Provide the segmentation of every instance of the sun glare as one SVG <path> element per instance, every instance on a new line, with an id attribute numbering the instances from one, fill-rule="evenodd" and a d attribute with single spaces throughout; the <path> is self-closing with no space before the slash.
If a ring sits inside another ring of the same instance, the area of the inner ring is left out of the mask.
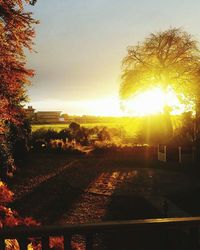
<path id="1" fill-rule="evenodd" d="M 126 113 L 130 115 L 141 116 L 163 113 L 165 105 L 171 108 L 171 113 L 175 115 L 176 114 L 180 114 L 184 112 L 186 107 L 182 104 L 181 104 L 177 97 L 176 93 L 171 89 L 170 88 L 167 92 L 163 92 L 161 88 L 155 88 L 151 89 L 136 95 L 124 101 L 123 101 L 122 105 Z"/>

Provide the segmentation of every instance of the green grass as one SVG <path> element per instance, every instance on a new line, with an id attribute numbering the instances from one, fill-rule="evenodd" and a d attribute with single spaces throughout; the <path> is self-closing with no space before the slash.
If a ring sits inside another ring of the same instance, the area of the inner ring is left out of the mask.
<path id="1" fill-rule="evenodd" d="M 61 130 L 69 127 L 69 124 L 35 124 L 33 125 L 32 126 L 32 130 L 34 131 L 38 129 L 44 128 L 45 129 L 56 129 L 54 130 L 59 131 Z M 124 123 L 108 123 L 104 122 L 106 123 L 85 123 L 80 125 L 83 127 L 91 128 L 96 127 L 106 127 L 113 128 L 120 127 L 124 126 Z"/>
<path id="2" fill-rule="evenodd" d="M 36 125 L 32 125 L 32 131 L 35 131 L 39 129 L 53 129 L 57 131 L 59 131 L 63 129 L 68 128 L 69 124 L 34 124 Z"/>
<path id="3" fill-rule="evenodd" d="M 123 128 L 126 132 L 128 136 L 134 136 L 137 132 L 139 128 L 139 122 L 137 121 L 133 122 L 120 122 L 116 123 L 112 122 L 96 123 L 87 123 L 81 124 L 82 127 L 91 128 L 96 127 L 100 127 L 117 128 Z M 59 131 L 61 130 L 69 127 L 69 124 L 35 124 L 33 125 L 32 126 L 32 131 L 35 131 L 39 129 L 53 129 L 57 131 Z"/>
<path id="4" fill-rule="evenodd" d="M 83 127 L 92 128 L 97 126 L 98 127 L 117 128 L 121 128 L 126 131 L 126 136 L 131 138 L 138 134 L 138 132 L 141 132 L 141 130 L 146 122 L 144 124 L 144 118 L 142 117 L 135 118 L 133 117 L 127 117 L 125 118 L 120 118 L 112 121 L 108 119 L 104 121 L 95 123 L 87 123 L 79 124 Z M 46 129 L 53 129 L 57 131 L 59 131 L 63 129 L 68 128 L 69 124 L 34 124 L 36 125 L 32 125 L 32 131 L 43 128 Z M 171 120 L 173 128 L 176 129 L 181 126 L 181 121 L 179 116 L 173 116 L 175 117 L 171 117 Z M 164 126 L 158 125 L 156 126 L 160 129 L 164 128 L 162 127 Z M 163 122 L 163 118 L 162 117 L 161 122 L 162 123 Z M 156 121 L 159 121 L 157 117 L 154 118 L 158 120 Z"/>

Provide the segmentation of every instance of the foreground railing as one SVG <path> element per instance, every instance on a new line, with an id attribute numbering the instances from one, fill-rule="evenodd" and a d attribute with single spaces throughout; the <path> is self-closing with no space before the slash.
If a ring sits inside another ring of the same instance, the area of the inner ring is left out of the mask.
<path id="1" fill-rule="evenodd" d="M 137 231 L 162 230 L 171 230 L 175 229 L 182 230 L 187 230 L 189 233 L 191 241 L 190 249 L 199 249 L 198 242 L 198 230 L 200 226 L 200 217 L 188 217 L 186 218 L 173 218 L 151 219 L 134 220 L 122 221 L 117 221 L 105 222 L 90 224 L 71 225 L 59 226 L 47 226 L 29 227 L 25 227 L 5 228 L 0 230 L 0 248 L 1 250 L 5 249 L 5 239 L 17 239 L 21 250 L 26 250 L 30 238 L 37 238 L 41 239 L 42 249 L 46 250 L 50 249 L 49 242 L 49 237 L 62 236 L 64 239 L 64 250 L 71 250 L 72 236 L 75 235 L 83 235 L 85 238 L 85 250 L 93 250 L 93 238 L 94 234 L 99 233 L 104 233 L 109 234 L 110 232 L 131 231 Z"/>

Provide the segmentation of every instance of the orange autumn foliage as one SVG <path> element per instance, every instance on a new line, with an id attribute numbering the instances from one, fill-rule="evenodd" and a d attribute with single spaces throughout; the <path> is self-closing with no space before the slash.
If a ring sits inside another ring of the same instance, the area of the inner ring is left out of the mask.
<path id="1" fill-rule="evenodd" d="M 6 135 L 9 129 L 7 125 L 9 122 L 17 125 L 21 124 L 24 116 L 23 103 L 26 99 L 26 87 L 30 82 L 29 78 L 34 75 L 34 71 L 26 68 L 26 62 L 25 49 L 32 51 L 33 40 L 35 33 L 33 26 L 39 22 L 32 17 L 32 13 L 25 11 L 25 4 L 35 4 L 37 0 L 0 0 L 0 134 Z M 19 216 L 17 212 L 9 208 L 9 204 L 13 199 L 13 194 L 4 183 L 0 179 L 0 229 L 4 227 L 10 227 L 24 225 L 24 226 L 39 225 L 36 221 L 31 218 L 23 218 Z M 51 238 L 50 245 L 52 249 L 63 249 L 63 239 L 58 237 L 59 238 Z M 6 250 L 18 250 L 19 246 L 17 240 L 6 240 Z M 40 244 L 32 238 L 29 249 L 42 249 Z M 6 140 L 6 136 L 3 137 L 3 142 L 9 144 Z M 0 162 L 0 171 L 2 171 L 2 162 Z"/>
<path id="2" fill-rule="evenodd" d="M 24 4 L 29 1 L 17 0 L 0 0 L 0 134 L 3 134 L 3 143 L 9 147 L 9 143 L 6 139 L 6 134 L 8 130 L 7 126 L 7 122 L 11 122 L 15 124 L 20 124 L 23 117 L 23 108 L 22 103 L 26 98 L 25 87 L 29 82 L 29 77 L 33 77 L 33 71 L 26 68 L 26 60 L 24 50 L 25 48 L 31 51 L 32 41 L 35 34 L 33 26 L 37 21 L 32 18 L 32 14 L 24 11 Z M 7 204 L 13 200 L 13 194 L 4 183 L 0 180 L 0 228 L 5 227 L 10 227 L 22 225 L 39 225 L 32 218 L 21 218 L 16 211 L 11 210 Z M 7 245 L 7 249 L 17 249 L 16 241 L 9 241 Z M 0 162 L 0 171 L 2 171 L 3 162 Z M 6 157 L 7 151 L 1 153 Z M 12 160 L 12 156 L 8 157 Z"/>
<path id="3" fill-rule="evenodd" d="M 27 217 L 28 218 L 21 218 L 16 211 L 14 211 L 6 206 L 9 203 L 13 200 L 13 194 L 8 188 L 1 180 L 0 182 L 0 228 L 5 227 L 10 227 L 22 225 L 27 225 L 25 226 L 34 225 L 39 225 L 38 223 L 31 218 Z"/>
<path id="4" fill-rule="evenodd" d="M 32 13 L 26 12 L 24 10 L 24 4 L 29 1 L 17 0 L 0 0 L 0 50 L 1 54 L 0 59 L 0 133 L 4 132 L 5 121 L 10 121 L 16 123 L 20 123 L 21 115 L 23 111 L 22 107 L 22 103 L 26 98 L 25 87 L 29 82 L 29 77 L 33 77 L 33 71 L 26 68 L 26 60 L 24 50 L 25 48 L 31 51 L 32 49 L 32 40 L 35 35 L 33 24 L 39 23 L 32 18 Z"/>

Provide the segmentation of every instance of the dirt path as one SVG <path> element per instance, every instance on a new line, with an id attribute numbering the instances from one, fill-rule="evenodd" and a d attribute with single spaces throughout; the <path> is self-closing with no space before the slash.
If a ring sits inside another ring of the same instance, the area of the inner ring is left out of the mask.
<path id="1" fill-rule="evenodd" d="M 113 172 L 104 172 L 102 173 L 94 179 L 84 191 L 77 202 L 75 202 L 69 212 L 65 215 L 63 217 L 58 223 L 61 224 L 67 224 L 65 223 L 75 224 L 102 221 L 106 215 L 107 209 L 111 200 L 112 195 L 115 191 L 125 180 L 133 177 L 134 171 L 127 174 L 116 171 Z"/>
<path id="2" fill-rule="evenodd" d="M 60 174 L 62 174 L 62 172 L 71 167 L 78 161 L 76 160 L 72 160 L 72 161 L 63 166 L 60 167 L 44 175 L 45 174 L 35 176 L 35 177 L 24 180 L 21 184 L 13 185 L 12 190 L 14 194 L 14 200 L 18 200 L 21 199 L 28 194 L 29 194 L 32 192 L 43 183 L 48 181 L 52 178 Z"/>
<path id="3" fill-rule="evenodd" d="M 31 216 L 42 222 L 42 224 L 76 224 L 93 222 L 97 222 L 105 220 L 126 220 L 142 218 L 151 218 L 162 217 L 162 201 L 166 198 L 168 194 L 177 193 L 181 191 L 188 190 L 199 186 L 198 182 L 190 177 L 180 172 L 161 170 L 163 169 L 143 168 L 135 165 L 126 167 L 122 167 L 102 159 L 90 158 L 85 158 L 66 163 L 45 175 L 40 175 L 31 179 L 21 186 L 16 186 L 15 189 L 18 194 L 13 205 L 23 216 Z M 184 212 L 168 200 L 170 209 L 170 215 L 177 216 Z M 100 237 L 97 243 L 101 247 L 97 249 L 103 249 L 101 243 L 106 241 L 109 246 L 111 240 L 104 238 L 102 242 Z M 116 245 L 121 242 L 117 242 L 114 250 L 123 249 L 130 249 L 128 246 L 123 248 Z M 73 240 L 82 246 L 84 241 L 80 238 Z M 154 236 L 149 235 L 149 241 Z M 113 249 L 111 245 L 108 249 Z M 119 240 L 121 236 L 119 233 Z"/>
<path id="4" fill-rule="evenodd" d="M 77 201 L 73 205 L 69 211 L 58 221 L 59 224 L 63 224 L 70 223 L 70 224 L 94 222 L 105 220 L 108 217 L 110 206 L 116 196 L 119 204 L 116 206 L 120 206 L 120 202 L 122 199 L 124 202 L 124 196 L 131 200 L 128 204 L 132 203 L 132 206 L 134 206 L 134 200 L 137 201 L 136 207 L 138 207 L 138 201 L 137 195 L 138 190 L 131 190 L 135 192 L 128 192 L 124 187 L 129 185 L 133 181 L 137 174 L 138 170 L 125 169 L 120 171 L 105 171 L 99 174 L 89 185 L 84 191 Z M 128 213 L 130 217 L 129 219 L 134 218 L 134 210 Z"/>
<path id="5" fill-rule="evenodd" d="M 105 220 L 126 220 L 142 218 L 156 218 L 164 216 L 162 204 L 163 200 L 167 200 L 163 195 L 167 194 L 165 184 L 162 189 L 158 189 L 158 186 L 162 186 L 158 180 L 153 180 L 159 177 L 161 183 L 164 173 L 165 172 L 160 171 L 158 176 L 155 170 L 149 169 L 119 169 L 117 170 L 103 171 L 85 188 L 84 192 L 80 195 L 79 199 L 75 201 L 69 211 L 62 216 L 57 222 L 59 224 L 76 224 L 92 222 L 99 222 Z M 115 244 L 115 249 L 130 249 L 132 235 L 120 233 L 117 237 L 118 240 L 124 237 L 124 241 L 120 240 L 120 241 L 115 240 L 114 243 L 112 236 L 98 236 L 95 238 L 96 248 L 94 249 L 113 249 L 113 244 Z M 177 207 L 175 204 L 168 200 L 169 207 L 168 217 L 185 216 L 189 216 L 186 212 Z M 160 241 L 155 237 L 156 233 L 150 232 L 147 237 L 146 235 L 148 243 L 155 247 L 155 242 L 159 245 L 162 241 L 162 237 Z M 84 237 L 78 236 L 72 240 L 82 249 L 84 249 Z M 146 241 L 143 241 L 140 234 L 138 234 L 134 247 L 141 246 L 142 241 L 145 247 Z M 184 185 L 180 185 L 177 189 L 185 187 L 191 183 L 186 179 Z M 168 189 L 169 193 L 177 182 L 172 181 L 171 185 Z M 169 178 L 175 181 L 177 177 L 173 172 Z M 181 238 L 183 235 L 179 232 L 180 235 L 176 236 Z M 185 179 L 182 175 L 179 179 Z M 164 181 L 166 182 L 170 180 L 169 179 Z M 116 234 L 113 238 L 116 239 Z M 180 239 L 178 244 L 180 244 Z"/>
<path id="6" fill-rule="evenodd" d="M 112 220 L 144 218 L 157 217 L 162 216 L 163 209 L 162 204 L 167 195 L 191 188 L 199 185 L 196 181 L 185 175 L 178 172 L 168 171 L 160 169 L 146 168 L 131 166 L 128 167 L 115 165 L 110 161 L 102 159 L 87 158 L 80 160 L 74 160 L 69 163 L 63 165 L 45 175 L 40 175 L 28 180 L 24 183 L 13 188 L 16 194 L 14 205 L 22 214 L 36 218 L 47 224 L 57 223 L 61 224 L 72 223 L 81 223 L 94 222 L 112 219 Z M 188 215 L 169 200 L 169 216 L 184 216 Z"/>
<path id="7" fill-rule="evenodd" d="M 123 211 L 127 213 L 125 219 L 143 218 L 164 216 L 163 204 L 164 200 L 167 200 L 168 206 L 168 217 L 180 217 L 189 216 L 189 215 L 166 197 L 170 192 L 177 192 L 188 188 L 191 186 L 198 186 L 198 184 L 184 175 L 173 172 L 169 173 L 165 171 L 150 169 L 123 169 L 119 170 L 102 171 L 89 185 L 67 213 L 57 222 L 60 224 L 73 223 L 83 223 L 101 221 L 108 218 L 115 219 L 124 219 Z M 121 213 L 115 211 L 115 207 L 120 211 L 121 209 Z M 111 215 L 111 210 L 116 216 Z M 125 205 L 124 202 L 128 202 Z"/>

